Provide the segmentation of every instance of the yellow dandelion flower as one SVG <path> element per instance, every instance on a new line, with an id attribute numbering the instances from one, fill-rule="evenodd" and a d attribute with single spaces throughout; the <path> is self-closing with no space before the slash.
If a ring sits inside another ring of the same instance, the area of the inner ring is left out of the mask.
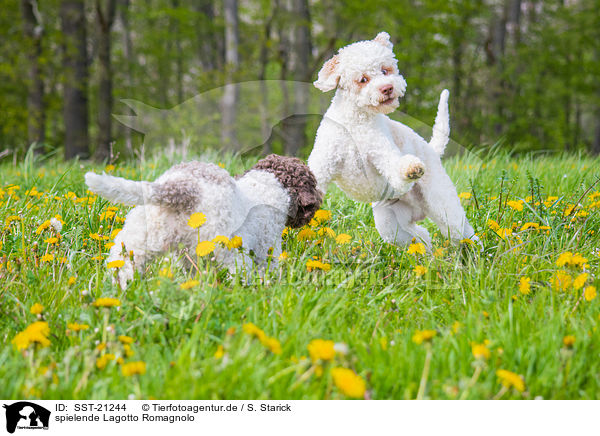
<path id="1" fill-rule="evenodd" d="M 523 392 L 525 389 L 525 384 L 523 378 L 517 374 L 513 372 L 504 369 L 500 369 L 495 372 L 501 383 L 507 388 L 513 387 L 520 392 Z"/>
<path id="2" fill-rule="evenodd" d="M 212 241 L 201 241 L 196 247 L 196 254 L 201 257 L 205 256 L 211 253 L 215 250 L 216 246 L 215 245 Z"/>
<path id="3" fill-rule="evenodd" d="M 264 331 L 252 323 L 247 323 L 242 326 L 242 330 L 247 334 L 253 337 L 259 338 L 258 339 L 262 342 L 265 338 L 266 340 L 266 335 Z"/>
<path id="4" fill-rule="evenodd" d="M 343 245 L 349 243 L 351 240 L 352 239 L 350 235 L 342 233 L 343 234 L 339 234 L 336 238 L 336 243 L 340 245 Z"/>
<path id="5" fill-rule="evenodd" d="M 50 341 L 48 337 L 50 333 L 48 323 L 43 321 L 37 321 L 28 326 L 21 332 L 20 332 L 13 338 L 12 343 L 19 351 L 27 348 L 32 344 L 37 344 L 42 347 L 46 347 L 50 345 Z"/>
<path id="6" fill-rule="evenodd" d="M 233 236 L 230 240 L 227 247 L 230 249 L 233 249 L 241 247 L 243 243 L 242 238 L 243 237 L 237 236 Z"/>
<path id="7" fill-rule="evenodd" d="M 420 265 L 416 265 L 413 271 L 415 272 L 418 277 L 420 277 L 426 274 L 428 270 L 426 267 Z"/>
<path id="8" fill-rule="evenodd" d="M 198 228 L 203 225 L 206 221 L 206 217 L 203 213 L 197 212 L 191 215 L 187 223 L 188 225 L 189 226 L 195 229 Z"/>
<path id="9" fill-rule="evenodd" d="M 318 260 L 308 260 L 306 264 L 307 271 L 310 272 L 317 269 L 320 269 L 324 271 L 328 271 L 331 269 L 331 265 L 326 263 L 324 263 Z"/>
<path id="10" fill-rule="evenodd" d="M 199 285 L 200 282 L 196 280 L 188 280 L 180 285 L 180 288 L 184 290 L 187 290 Z"/>
<path id="11" fill-rule="evenodd" d="M 364 380 L 352 370 L 345 368 L 337 367 L 330 370 L 335 384 L 342 393 L 348 397 L 353 398 L 363 398 L 366 390 L 366 384 Z"/>
<path id="12" fill-rule="evenodd" d="M 123 346 L 124 352 L 126 357 L 132 357 L 135 353 L 129 344 L 123 344 Z"/>
<path id="13" fill-rule="evenodd" d="M 281 251 L 283 252 L 280 254 L 278 259 L 281 261 L 284 261 L 288 259 L 289 258 L 289 254 L 285 251 Z"/>
<path id="14" fill-rule="evenodd" d="M 319 360 L 326 361 L 334 360 L 333 359 L 335 356 L 334 342 L 330 340 L 316 339 L 310 342 L 307 347 L 311 359 L 314 363 Z"/>
<path id="15" fill-rule="evenodd" d="M 112 268 L 119 268 L 123 267 L 125 263 L 124 260 L 116 260 L 112 261 L 107 264 L 107 268 L 111 269 Z"/>
<path id="16" fill-rule="evenodd" d="M 223 345 L 219 345 L 215 353 L 214 352 L 214 357 L 217 359 L 221 359 L 224 355 L 224 349 Z"/>
<path id="17" fill-rule="evenodd" d="M 511 228 L 498 228 L 495 232 L 501 239 L 505 240 L 507 237 L 508 236 L 512 235 L 513 231 Z"/>
<path id="18" fill-rule="evenodd" d="M 40 234 L 45 230 L 49 228 L 51 224 L 51 222 L 50 220 L 46 220 L 36 229 L 35 233 L 39 235 Z"/>
<path id="19" fill-rule="evenodd" d="M 43 312 L 44 308 L 44 306 L 39 303 L 36 303 L 31 307 L 30 312 L 31 314 L 36 315 L 40 314 Z"/>
<path id="20" fill-rule="evenodd" d="M 115 237 L 123 230 L 118 228 L 119 229 L 115 229 L 111 232 L 110 236 L 110 239 L 115 239 Z"/>
<path id="21" fill-rule="evenodd" d="M 278 355 L 282 353 L 282 350 L 280 342 L 275 338 L 271 337 L 265 337 L 261 342 L 265 347 L 269 349 L 272 353 Z"/>
<path id="22" fill-rule="evenodd" d="M 576 340 L 575 336 L 571 335 L 568 335 L 563 338 L 563 342 L 564 346 L 568 348 L 572 348 Z"/>
<path id="23" fill-rule="evenodd" d="M 110 250 L 115 244 L 114 242 L 110 242 L 105 244 L 104 245 L 105 249 L 106 249 Z"/>
<path id="24" fill-rule="evenodd" d="M 582 289 L 586 282 L 589 275 L 590 274 L 585 273 L 581 273 L 583 274 L 578 275 L 573 282 L 573 288 L 576 290 Z"/>
<path id="25" fill-rule="evenodd" d="M 126 335 L 120 335 L 118 338 L 119 341 L 124 344 L 131 344 L 135 341 L 134 340 L 132 337 Z"/>
<path id="26" fill-rule="evenodd" d="M 423 342 L 427 342 L 431 341 L 436 335 L 438 333 L 434 330 L 424 330 L 422 331 L 416 331 L 412 338 L 413 342 L 414 342 L 418 345 L 422 344 Z"/>
<path id="27" fill-rule="evenodd" d="M 528 277 L 521 277 L 520 279 L 519 286 L 519 290 L 522 294 L 526 295 L 530 294 L 531 290 L 531 286 L 530 283 L 531 279 Z"/>
<path id="28" fill-rule="evenodd" d="M 493 230 L 496 231 L 500 229 L 500 226 L 495 220 L 489 219 L 488 218 L 487 223 L 488 227 Z"/>
<path id="29" fill-rule="evenodd" d="M 56 237 L 52 237 L 45 239 L 44 242 L 51 245 L 56 244 L 58 242 L 58 238 Z"/>
<path id="30" fill-rule="evenodd" d="M 413 243 L 415 244 L 410 244 L 410 245 L 407 251 L 408 254 L 419 254 L 423 255 L 426 254 L 426 248 L 424 244 L 422 243 Z"/>
<path id="31" fill-rule="evenodd" d="M 102 236 L 97 233 L 90 233 L 89 236 L 92 240 L 100 241 L 102 240 Z"/>
<path id="32" fill-rule="evenodd" d="M 223 235 L 218 235 L 211 240 L 216 244 L 221 244 L 224 246 L 228 246 L 229 242 L 229 238 Z"/>
<path id="33" fill-rule="evenodd" d="M 297 239 L 301 241 L 310 240 L 315 238 L 316 234 L 313 230 L 309 228 L 305 228 L 305 229 L 300 230 L 297 236 Z"/>
<path id="34" fill-rule="evenodd" d="M 142 375 L 146 373 L 146 363 L 142 361 L 135 362 L 131 362 L 121 365 L 121 371 L 124 376 Z"/>
<path id="35" fill-rule="evenodd" d="M 117 307 L 121 305 L 121 303 L 119 299 L 113 298 L 99 298 L 92 304 L 96 307 Z"/>
<path id="36" fill-rule="evenodd" d="M 336 234 L 334 230 L 328 227 L 321 228 L 318 232 L 319 235 L 334 238 L 336 237 Z"/>
<path id="37" fill-rule="evenodd" d="M 115 166 L 111 164 L 110 164 L 105 167 L 105 172 L 107 172 L 107 173 L 115 170 Z"/>
<path id="38" fill-rule="evenodd" d="M 330 220 L 332 216 L 332 215 L 331 211 L 321 209 L 314 213 L 314 219 L 320 223 Z"/>
<path id="39" fill-rule="evenodd" d="M 517 211 L 522 211 L 523 209 L 523 201 L 521 200 L 516 201 L 512 200 L 511 200 L 506 203 L 506 204 L 513 209 Z"/>
<path id="40" fill-rule="evenodd" d="M 520 231 L 522 231 L 530 229 L 530 228 L 535 229 L 539 229 L 540 225 L 537 223 L 531 222 L 527 222 L 521 227 Z"/>
<path id="41" fill-rule="evenodd" d="M 577 267 L 580 267 L 587 263 L 588 259 L 584 257 L 580 254 L 579 253 L 575 253 L 570 259 L 568 262 L 569 265 Z"/>
<path id="42" fill-rule="evenodd" d="M 597 295 L 596 287 L 594 286 L 587 286 L 584 291 L 584 296 L 586 300 L 586 301 L 590 301 L 594 299 Z"/>
<path id="43" fill-rule="evenodd" d="M 67 326 L 68 329 L 75 332 L 81 331 L 89 329 L 89 325 L 85 324 L 73 323 L 68 323 Z"/>
<path id="44" fill-rule="evenodd" d="M 472 194 L 468 192 L 461 192 L 458 196 L 459 198 L 464 199 L 470 199 L 472 196 Z"/>
<path id="45" fill-rule="evenodd" d="M 42 262 L 50 262 L 54 260 L 54 256 L 51 254 L 46 254 L 42 256 L 41 259 Z"/>
<path id="46" fill-rule="evenodd" d="M 116 356 L 115 355 L 110 353 L 106 353 L 96 359 L 96 365 L 99 370 L 103 370 L 107 365 L 109 362 L 115 360 Z"/>
<path id="47" fill-rule="evenodd" d="M 489 359 L 491 354 L 489 350 L 485 344 L 480 344 L 474 343 L 471 345 L 472 349 L 472 353 L 475 359 L 484 360 L 485 360 Z"/>
<path id="48" fill-rule="evenodd" d="M 568 251 L 561 254 L 558 258 L 556 262 L 556 266 L 562 267 L 569 263 L 573 255 L 572 252 Z"/>
<path id="49" fill-rule="evenodd" d="M 443 256 L 444 252 L 444 249 L 442 248 L 437 248 L 433 253 L 435 257 L 439 257 Z"/>
<path id="50" fill-rule="evenodd" d="M 571 284 L 572 280 L 571 276 L 563 271 L 559 271 L 553 276 L 551 280 L 552 286 L 555 290 L 564 290 L 568 289 Z"/>

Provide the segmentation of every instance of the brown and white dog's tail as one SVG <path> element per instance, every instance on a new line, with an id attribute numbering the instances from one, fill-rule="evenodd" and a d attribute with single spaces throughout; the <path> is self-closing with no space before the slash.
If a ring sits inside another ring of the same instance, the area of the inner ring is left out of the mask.
<path id="1" fill-rule="evenodd" d="M 433 148 L 440 157 L 443 155 L 447 144 L 448 144 L 450 132 L 449 114 L 448 105 L 448 99 L 449 93 L 447 89 L 444 89 L 441 94 L 432 135 L 429 145 Z"/>
<path id="2" fill-rule="evenodd" d="M 185 211 L 190 209 L 198 202 L 201 195 L 201 191 L 198 186 L 193 186 L 185 180 L 172 180 L 161 182 L 134 181 L 119 177 L 104 174 L 100 175 L 89 171 L 84 177 L 89 190 L 112 202 L 120 203 L 133 206 L 142 205 L 160 205 L 178 211 Z"/>

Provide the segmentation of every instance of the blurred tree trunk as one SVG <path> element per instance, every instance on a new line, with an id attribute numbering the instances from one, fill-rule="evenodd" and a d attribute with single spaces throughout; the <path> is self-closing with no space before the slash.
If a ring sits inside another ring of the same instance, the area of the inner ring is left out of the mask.
<path id="1" fill-rule="evenodd" d="M 261 111 L 261 128 L 262 136 L 265 140 L 263 147 L 262 154 L 265 155 L 269 154 L 272 150 L 272 139 L 268 137 L 271 127 L 269 124 L 268 109 L 269 99 L 268 89 L 266 81 L 266 72 L 269 59 L 269 50 L 271 39 L 271 30 L 274 18 L 276 16 L 278 9 L 278 2 L 274 0 L 271 4 L 271 12 L 267 19 L 265 20 L 263 32 L 263 41 L 261 41 L 260 58 L 260 70 L 258 78 L 260 83 L 261 99 L 260 109 Z"/>
<path id="2" fill-rule="evenodd" d="M 505 0 L 499 5 L 499 9 L 494 15 L 491 22 L 486 53 L 488 64 L 493 65 L 492 73 L 495 77 L 492 78 L 491 96 L 490 101 L 492 101 L 496 119 L 493 126 L 493 134 L 497 136 L 503 134 L 504 104 L 503 94 L 504 90 L 504 58 L 506 39 L 506 28 L 508 8 L 508 3 L 512 0 Z"/>
<path id="3" fill-rule="evenodd" d="M 113 87 L 112 78 L 111 57 L 111 32 L 114 21 L 116 9 L 116 0 L 96 0 L 96 10 L 99 66 L 98 70 L 99 78 L 98 113 L 98 135 L 97 148 L 95 154 L 95 158 L 99 161 L 103 161 L 110 158 L 111 151 L 112 131 L 112 116 L 111 116 L 113 101 L 112 89 Z"/>
<path id="4" fill-rule="evenodd" d="M 133 50 L 129 17 L 130 0 L 120 0 L 119 16 L 123 30 L 122 34 L 123 38 L 123 50 L 125 61 L 125 79 L 126 97 L 130 99 L 133 85 L 133 73 L 132 69 L 133 61 Z M 125 142 L 126 148 L 129 154 L 133 156 L 132 131 L 129 127 L 123 126 L 125 137 Z M 133 115 L 133 111 L 129 110 L 129 115 Z"/>
<path id="5" fill-rule="evenodd" d="M 596 109 L 596 122 L 595 133 L 592 146 L 592 150 L 594 154 L 599 155 L 600 153 L 600 107 Z"/>
<path id="6" fill-rule="evenodd" d="M 64 115 L 65 137 L 65 158 L 70 159 L 76 157 L 89 158 L 88 125 L 88 61 L 86 41 L 87 37 L 84 0 L 62 0 L 60 10 L 62 29 L 65 44 L 64 51 L 65 80 L 64 87 Z"/>
<path id="7" fill-rule="evenodd" d="M 212 23 L 215 17 L 213 1 L 211 0 L 198 0 L 193 3 L 196 12 L 203 16 L 202 20 L 197 27 L 197 32 L 199 52 L 199 57 L 201 65 L 204 71 L 210 71 L 214 70 L 219 62 L 217 54 L 215 37 L 211 27 L 208 23 Z"/>
<path id="8" fill-rule="evenodd" d="M 234 83 L 235 79 L 235 75 L 239 67 L 239 31 L 238 0 L 224 0 L 225 36 L 225 64 L 226 84 L 221 103 L 222 123 L 221 134 L 224 147 L 230 149 L 237 149 L 237 143 L 235 126 L 236 120 L 236 108 L 239 91 L 239 86 Z"/>
<path id="9" fill-rule="evenodd" d="M 36 0 L 21 0 L 21 9 L 23 17 L 23 31 L 26 47 L 26 54 L 28 63 L 27 82 L 28 87 L 27 100 L 28 123 L 27 127 L 29 144 L 36 144 L 35 150 L 40 153 L 43 149 L 43 143 L 45 139 L 45 119 L 44 96 L 44 85 L 40 62 L 40 58 L 42 51 L 42 40 L 44 29 Z"/>
<path id="10" fill-rule="evenodd" d="M 176 82 L 177 100 L 176 104 L 179 104 L 183 102 L 183 52 L 181 44 L 180 28 L 178 18 L 176 19 L 172 18 L 171 21 L 172 30 L 172 34 L 174 38 L 175 44 L 175 54 Z M 172 5 L 173 9 L 177 10 L 180 6 L 179 0 L 172 0 Z"/>
<path id="11" fill-rule="evenodd" d="M 306 82 L 310 80 L 311 51 L 310 18 L 308 0 L 288 0 L 288 10 L 291 20 L 289 46 L 289 64 L 290 78 L 297 82 Z M 296 83 L 292 88 L 293 117 L 288 118 L 283 122 L 284 148 L 285 154 L 289 156 L 296 156 L 301 148 L 306 144 L 306 132 L 308 104 L 308 96 L 303 87 Z"/>

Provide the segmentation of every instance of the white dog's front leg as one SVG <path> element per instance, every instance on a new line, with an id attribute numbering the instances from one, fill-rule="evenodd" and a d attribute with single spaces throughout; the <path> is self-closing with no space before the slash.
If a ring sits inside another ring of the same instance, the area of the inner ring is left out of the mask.
<path id="1" fill-rule="evenodd" d="M 425 165 L 419 158 L 413 155 L 403 155 L 394 144 L 386 142 L 379 147 L 374 147 L 369 155 L 369 159 L 379 172 L 383 175 L 398 194 L 403 195 L 411 189 L 415 181 L 421 178 L 425 172 Z"/>

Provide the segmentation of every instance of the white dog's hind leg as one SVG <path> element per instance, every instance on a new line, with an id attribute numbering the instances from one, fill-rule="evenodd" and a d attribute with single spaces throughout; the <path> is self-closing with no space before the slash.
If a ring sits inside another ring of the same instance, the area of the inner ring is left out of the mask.
<path id="1" fill-rule="evenodd" d="M 463 239 L 470 239 L 474 240 L 474 231 L 467 218 L 464 210 L 461 204 L 454 186 L 448 175 L 447 175 L 443 169 L 437 171 L 436 177 L 429 179 L 426 186 L 422 190 L 424 202 L 424 212 L 438 227 L 444 237 L 449 237 L 455 244 Z"/>
<path id="2" fill-rule="evenodd" d="M 373 212 L 376 228 L 384 241 L 396 245 L 401 246 L 410 245 L 413 241 L 424 243 L 429 251 L 431 244 L 431 238 L 427 230 L 413 221 L 413 211 L 410 206 L 400 201 L 392 201 L 373 202 Z"/>

